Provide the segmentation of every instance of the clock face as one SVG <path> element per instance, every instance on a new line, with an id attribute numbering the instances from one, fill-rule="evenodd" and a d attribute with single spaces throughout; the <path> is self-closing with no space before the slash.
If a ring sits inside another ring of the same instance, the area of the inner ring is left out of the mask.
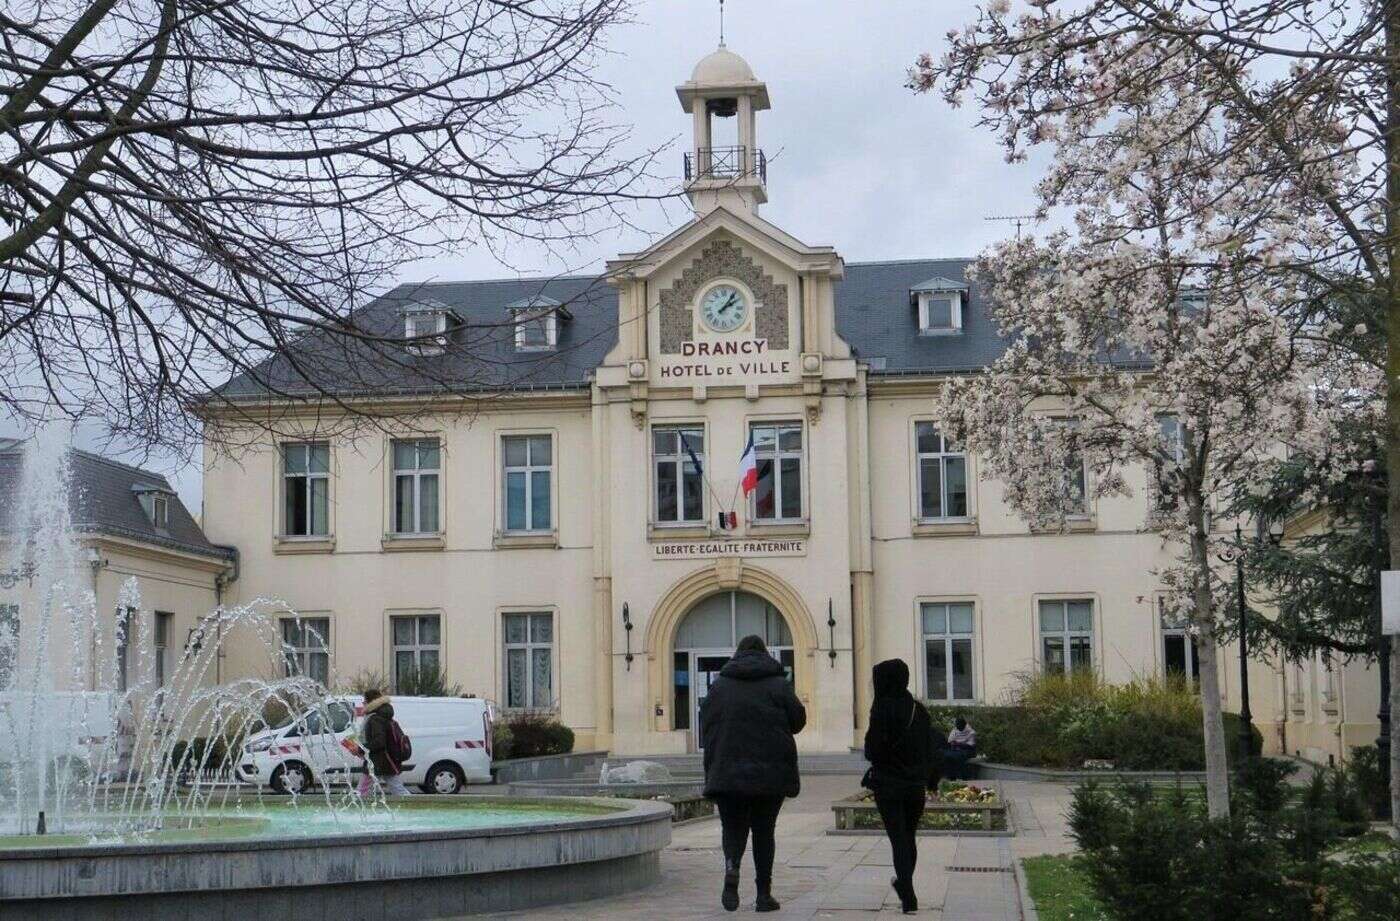
<path id="1" fill-rule="evenodd" d="M 707 326 L 716 332 L 730 332 L 741 326 L 747 318 L 749 310 L 749 304 L 744 294 L 733 285 L 719 284 L 710 289 L 704 296 L 700 306 L 701 316 Z"/>

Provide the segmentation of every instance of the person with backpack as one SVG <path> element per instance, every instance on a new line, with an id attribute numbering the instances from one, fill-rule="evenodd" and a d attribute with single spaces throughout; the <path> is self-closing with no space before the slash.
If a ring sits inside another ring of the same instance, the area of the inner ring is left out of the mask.
<path id="1" fill-rule="evenodd" d="M 874 695 L 864 742 L 864 755 L 871 765 L 862 780 L 862 785 L 871 789 L 891 845 L 895 875 L 891 881 L 904 913 L 916 913 L 918 906 L 912 879 L 917 859 L 916 833 L 926 805 L 926 791 L 938 787 L 940 763 L 929 713 L 908 691 L 910 674 L 907 664 L 897 658 L 874 665 L 873 672 Z"/>
<path id="2" fill-rule="evenodd" d="M 390 795 L 411 795 L 400 776 L 401 767 L 411 756 L 411 748 L 408 739 L 394 718 L 394 710 L 390 699 L 377 689 L 368 689 L 364 695 L 365 720 L 362 734 L 364 746 L 368 756 L 365 771 L 359 782 L 358 791 L 361 796 L 368 795 L 373 785 L 378 784 Z"/>
<path id="3" fill-rule="evenodd" d="M 775 825 L 785 797 L 796 797 L 801 789 L 794 736 L 804 728 L 807 714 L 786 676 L 784 666 L 770 655 L 761 637 L 750 635 L 739 641 L 734 655 L 722 668 L 701 705 L 699 720 L 704 754 L 704 795 L 715 801 L 720 815 L 725 868 L 721 904 L 726 911 L 738 910 L 738 889 L 741 861 L 752 832 L 757 895 L 754 909 L 759 912 L 777 911 L 781 905 L 771 895 L 772 871 L 776 850 Z"/>

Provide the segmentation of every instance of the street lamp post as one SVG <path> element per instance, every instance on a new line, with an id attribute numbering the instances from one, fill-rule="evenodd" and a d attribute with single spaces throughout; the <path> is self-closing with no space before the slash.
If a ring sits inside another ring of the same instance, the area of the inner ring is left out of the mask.
<path id="1" fill-rule="evenodd" d="M 1242 760 L 1252 757 L 1252 715 L 1250 701 L 1248 666 L 1248 622 L 1245 592 L 1244 567 L 1244 557 L 1241 526 L 1237 523 L 1236 528 L 1237 548 L 1235 552 L 1237 604 L 1240 618 L 1239 660 L 1240 674 L 1241 702 L 1240 756 Z"/>

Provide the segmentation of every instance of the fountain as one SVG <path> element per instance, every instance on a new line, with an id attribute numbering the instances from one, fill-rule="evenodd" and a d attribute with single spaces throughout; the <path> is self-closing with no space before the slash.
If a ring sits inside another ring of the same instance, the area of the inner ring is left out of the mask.
<path id="1" fill-rule="evenodd" d="M 327 689 L 305 676 L 214 681 L 219 651 L 232 642 L 263 651 L 269 676 L 285 672 L 278 618 L 288 614 L 274 599 L 218 608 L 205 617 L 163 682 L 157 682 L 150 650 L 126 638 L 148 635 L 152 613 L 142 608 L 139 580 L 127 580 L 117 607 L 125 616 L 105 616 L 80 578 L 88 563 L 71 521 L 68 430 L 50 425 L 26 445 L 18 502 L 1 517 L 0 573 L 25 573 L 18 625 L 0 620 L 0 900 L 34 920 L 138 913 L 154 919 L 210 913 L 232 904 L 242 913 L 428 918 L 529 907 L 626 891 L 657 879 L 660 849 L 670 842 L 670 806 L 658 803 L 550 797 L 455 796 L 359 797 L 347 786 L 280 798 L 239 784 L 230 769 L 242 753 L 242 739 L 280 711 L 285 714 L 325 713 Z M 344 911 L 329 911 L 327 899 L 345 899 Z"/>

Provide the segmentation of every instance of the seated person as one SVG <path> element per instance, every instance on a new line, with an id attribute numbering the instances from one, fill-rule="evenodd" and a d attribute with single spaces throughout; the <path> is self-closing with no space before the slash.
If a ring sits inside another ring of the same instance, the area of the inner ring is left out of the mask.
<path id="1" fill-rule="evenodd" d="M 976 754 L 976 731 L 970 727 L 964 717 L 960 716 L 955 719 L 955 727 L 948 733 L 947 744 L 943 751 L 944 775 L 950 779 L 965 780 L 971 779 L 971 771 L 966 765 Z"/>

